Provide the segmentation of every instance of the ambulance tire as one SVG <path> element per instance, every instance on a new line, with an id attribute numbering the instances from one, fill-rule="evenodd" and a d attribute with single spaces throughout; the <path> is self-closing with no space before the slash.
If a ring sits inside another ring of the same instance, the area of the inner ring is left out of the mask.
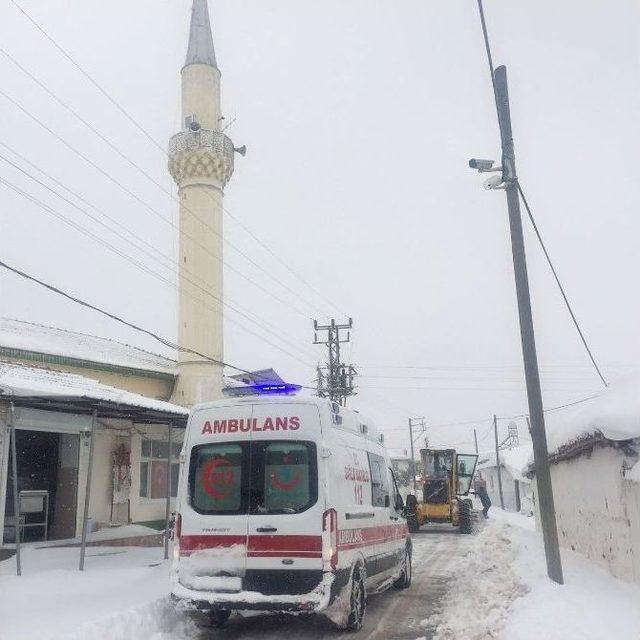
<path id="1" fill-rule="evenodd" d="M 366 611 L 366 596 L 364 574 L 362 567 L 357 565 L 353 568 L 350 590 L 350 597 L 349 612 L 345 630 L 349 632 L 358 632 L 362 627 Z"/>
<path id="2" fill-rule="evenodd" d="M 471 507 L 470 503 L 466 500 L 464 500 L 459 502 L 459 530 L 461 534 L 471 534 L 472 532 Z"/>
<path id="3" fill-rule="evenodd" d="M 209 611 L 209 622 L 211 627 L 219 629 L 225 627 L 228 621 L 231 614 L 231 610 L 218 609 L 214 609 Z"/>
<path id="4" fill-rule="evenodd" d="M 408 545 L 405 549 L 405 553 L 403 562 L 403 566 L 401 574 L 394 584 L 395 589 L 406 589 L 410 587 L 412 582 L 412 563 L 411 550 Z"/>

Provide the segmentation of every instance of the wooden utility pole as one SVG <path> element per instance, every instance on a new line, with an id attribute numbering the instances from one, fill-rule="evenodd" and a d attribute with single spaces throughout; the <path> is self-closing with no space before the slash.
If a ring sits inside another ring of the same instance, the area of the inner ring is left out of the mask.
<path id="1" fill-rule="evenodd" d="M 549 578 L 563 585 L 563 575 L 559 547 L 552 486 L 550 474 L 542 398 L 536 349 L 521 215 L 510 112 L 506 66 L 498 66 L 494 74 L 494 88 L 500 126 L 502 149 L 502 176 L 507 198 L 512 249 L 522 346 L 527 391 L 538 495 L 539 510 Z"/>
<path id="2" fill-rule="evenodd" d="M 499 494 L 501 509 L 504 510 L 504 500 L 502 483 L 501 472 L 501 467 L 499 451 L 499 446 L 497 424 L 497 418 L 495 413 L 493 417 L 495 447 L 496 463 L 498 484 Z"/>
<path id="3" fill-rule="evenodd" d="M 477 431 L 474 427 L 473 433 L 474 433 L 475 452 L 477 455 L 478 453 L 478 444 L 477 435 Z"/>

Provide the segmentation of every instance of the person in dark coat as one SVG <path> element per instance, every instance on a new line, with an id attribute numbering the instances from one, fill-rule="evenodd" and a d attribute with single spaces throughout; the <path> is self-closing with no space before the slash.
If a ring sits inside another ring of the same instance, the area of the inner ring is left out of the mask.
<path id="1" fill-rule="evenodd" d="M 478 475 L 475 481 L 475 485 L 474 487 L 476 496 L 479 498 L 483 508 L 482 511 L 484 518 L 487 519 L 488 517 L 488 511 L 492 504 L 486 488 L 486 482 L 481 475 Z"/>

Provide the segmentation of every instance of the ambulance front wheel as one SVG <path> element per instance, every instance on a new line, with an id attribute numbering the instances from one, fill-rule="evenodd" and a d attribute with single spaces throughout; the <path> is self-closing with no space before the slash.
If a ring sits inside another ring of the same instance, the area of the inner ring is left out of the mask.
<path id="1" fill-rule="evenodd" d="M 349 608 L 349 613 L 345 629 L 350 632 L 358 632 L 362 627 L 366 609 L 366 595 L 363 569 L 359 566 L 355 566 L 353 570 L 351 582 Z"/>
<path id="2" fill-rule="evenodd" d="M 231 614 L 231 610 L 218 609 L 209 611 L 209 619 L 210 625 L 214 628 L 223 628 L 227 623 Z"/>
<path id="3" fill-rule="evenodd" d="M 408 545 L 405 550 L 400 577 L 398 579 L 393 585 L 398 589 L 406 589 L 411 586 L 412 578 L 412 569 L 411 550 Z"/>

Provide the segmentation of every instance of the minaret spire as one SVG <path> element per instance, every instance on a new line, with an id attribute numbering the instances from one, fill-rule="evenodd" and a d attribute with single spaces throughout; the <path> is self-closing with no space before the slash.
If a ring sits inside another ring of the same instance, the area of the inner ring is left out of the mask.
<path id="1" fill-rule="evenodd" d="M 192 64 L 205 64 L 217 68 L 215 53 L 209 15 L 207 0 L 193 0 L 190 28 L 189 42 L 185 66 Z"/>

